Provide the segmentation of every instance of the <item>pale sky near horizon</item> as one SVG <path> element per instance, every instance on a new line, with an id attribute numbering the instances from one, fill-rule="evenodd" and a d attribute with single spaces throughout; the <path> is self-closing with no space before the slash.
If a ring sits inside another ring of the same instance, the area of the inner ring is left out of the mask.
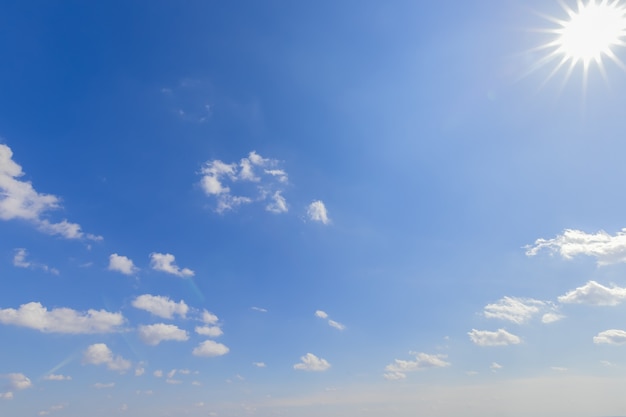
<path id="1" fill-rule="evenodd" d="M 567 42 L 550 44 L 578 11 L 575 1 L 505 0 L 477 2 L 359 1 L 164 1 L 50 2 L 35 0 L 0 4 L 0 308 L 0 416 L 296 417 L 626 416 L 621 390 L 626 382 L 626 238 L 623 100 L 626 95 L 626 50 L 618 41 L 596 57 L 588 53 L 576 63 L 566 57 L 577 54 Z M 610 6 L 615 19 L 598 27 L 618 28 L 620 43 L 626 28 L 622 1 L 580 3 Z M 590 38 L 567 32 L 576 45 Z"/>

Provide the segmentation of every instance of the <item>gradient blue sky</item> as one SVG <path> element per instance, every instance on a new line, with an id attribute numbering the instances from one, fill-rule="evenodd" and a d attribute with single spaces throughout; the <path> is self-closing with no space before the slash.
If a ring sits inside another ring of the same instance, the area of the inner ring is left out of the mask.
<path id="1" fill-rule="evenodd" d="M 540 30 L 557 27 L 544 16 L 567 17 L 556 0 L 492 0 L 480 2 L 346 1 L 208 1 L 4 2 L 0 7 L 0 369 L 0 416 L 296 416 L 300 417 L 415 416 L 624 416 L 626 318 L 626 221 L 624 212 L 626 71 L 605 60 L 605 76 L 592 64 L 585 87 L 581 65 L 551 73 L 560 58 L 538 66 L 550 49 L 535 49 L 553 38 Z"/>

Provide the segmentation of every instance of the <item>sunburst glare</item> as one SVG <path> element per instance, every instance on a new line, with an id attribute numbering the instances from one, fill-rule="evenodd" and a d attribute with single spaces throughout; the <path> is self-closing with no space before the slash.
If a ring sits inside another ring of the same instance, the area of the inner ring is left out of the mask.
<path id="1" fill-rule="evenodd" d="M 558 60 L 548 79 L 555 75 L 561 68 L 566 67 L 566 76 L 564 82 L 568 80 L 575 67 L 580 64 L 583 70 L 583 82 L 586 87 L 589 68 L 592 63 L 596 65 L 602 74 L 606 78 L 603 58 L 607 57 L 624 69 L 626 68 L 614 52 L 614 48 L 626 46 L 624 39 L 626 35 L 626 7 L 618 0 L 611 1 L 605 0 L 590 0 L 586 3 L 581 0 L 577 0 L 576 7 L 571 9 L 565 2 L 558 0 L 567 16 L 563 18 L 545 17 L 557 25 L 554 29 L 542 30 L 552 35 L 551 39 L 540 47 L 540 49 L 548 49 L 549 53 L 537 64 L 541 65 Z"/>

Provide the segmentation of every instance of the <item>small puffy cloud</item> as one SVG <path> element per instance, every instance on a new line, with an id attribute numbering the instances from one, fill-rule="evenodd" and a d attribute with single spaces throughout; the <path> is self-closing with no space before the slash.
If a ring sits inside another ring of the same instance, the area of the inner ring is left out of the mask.
<path id="1" fill-rule="evenodd" d="M 142 341 L 147 344 L 153 346 L 157 345 L 163 341 L 185 341 L 189 339 L 189 335 L 186 331 L 181 329 L 176 326 L 162 323 L 139 326 L 138 331 L 139 336 Z"/>
<path id="2" fill-rule="evenodd" d="M 626 331 L 622 330 L 613 329 L 607 330 L 599 333 L 598 335 L 593 337 L 593 342 L 596 344 L 606 344 L 621 345 L 626 343 Z"/>
<path id="3" fill-rule="evenodd" d="M 594 281 L 590 281 L 583 286 L 569 292 L 562 296 L 558 297 L 558 301 L 562 303 L 579 304 L 587 304 L 601 306 L 614 306 L 618 304 L 626 298 L 626 288 L 614 286 L 610 288 L 602 285 Z"/>
<path id="4" fill-rule="evenodd" d="M 148 294 L 137 296 L 131 303 L 135 308 L 147 311 L 161 318 L 172 319 L 174 315 L 178 315 L 183 318 L 184 318 L 189 310 L 188 305 L 182 300 L 178 302 L 172 301 L 169 297 L 163 296 L 156 296 Z"/>
<path id="5" fill-rule="evenodd" d="M 416 371 L 433 368 L 440 368 L 447 367 L 451 365 L 449 362 L 445 361 L 446 355 L 436 355 L 417 352 L 419 353 L 412 353 L 416 356 L 414 361 L 410 361 L 395 359 L 393 363 L 386 366 L 385 370 L 386 372 L 383 376 L 389 380 L 397 380 L 406 378 L 406 373 Z"/>
<path id="6" fill-rule="evenodd" d="M 490 364 L 490 369 L 494 372 L 499 370 L 502 369 L 502 365 L 501 365 L 496 362 L 492 362 L 491 366 Z"/>
<path id="7" fill-rule="evenodd" d="M 187 268 L 182 269 L 175 264 L 175 256 L 171 254 L 152 253 L 150 256 L 151 260 L 151 265 L 152 269 L 163 272 L 171 274 L 182 278 L 191 277 L 195 274 L 191 269 Z"/>
<path id="8" fill-rule="evenodd" d="M 307 209 L 307 215 L 310 220 L 320 222 L 325 225 L 329 224 L 330 222 L 325 204 L 321 200 L 318 200 L 311 202 Z"/>
<path id="9" fill-rule="evenodd" d="M 551 253 L 557 253 L 566 259 L 571 259 L 578 255 L 583 255 L 595 257 L 599 266 L 626 262 L 626 229 L 623 229 L 613 236 L 602 230 L 594 234 L 589 234 L 580 230 L 566 229 L 563 233 L 552 239 L 537 239 L 534 245 L 530 245 L 526 246 L 526 255 L 533 256 L 543 250 L 547 250 Z"/>
<path id="10" fill-rule="evenodd" d="M 61 208 L 60 198 L 56 196 L 37 192 L 29 181 L 22 181 L 18 179 L 24 175 L 22 167 L 13 160 L 13 151 L 6 145 L 0 143 L 0 220 L 6 220 L 19 219 L 28 221 L 35 225 L 40 231 L 52 235 L 57 235 L 69 239 L 80 239 L 85 238 L 93 240 L 102 240 L 100 236 L 83 233 L 80 225 L 64 220 L 58 223 L 52 223 L 43 217 L 49 212 Z"/>
<path id="11" fill-rule="evenodd" d="M 73 379 L 71 378 L 73 377 L 60 374 L 50 374 L 43 377 L 43 380 L 50 381 L 68 381 Z"/>
<path id="12" fill-rule="evenodd" d="M 315 316 L 319 318 L 326 319 L 328 318 L 328 314 L 325 312 L 321 310 L 317 310 L 315 313 Z"/>
<path id="13" fill-rule="evenodd" d="M 201 320 L 206 324 L 212 325 L 218 323 L 219 319 L 216 315 L 204 309 L 201 316 Z"/>
<path id="14" fill-rule="evenodd" d="M 495 332 L 491 331 L 483 331 L 472 329 L 468 334 L 473 343 L 479 346 L 503 346 L 521 343 L 521 339 L 517 336 L 510 333 L 503 329 L 499 329 Z"/>
<path id="15" fill-rule="evenodd" d="M 126 275 L 133 275 L 140 270 L 134 264 L 132 260 L 125 256 L 118 255 L 117 253 L 114 253 L 109 256 L 109 262 L 108 269 L 112 271 L 116 271 Z"/>
<path id="16" fill-rule="evenodd" d="M 301 357 L 301 362 L 292 366 L 296 370 L 311 371 L 320 372 L 328 370 L 331 366 L 327 360 L 319 358 L 315 355 L 311 353 L 307 353 L 307 354 Z"/>
<path id="17" fill-rule="evenodd" d="M 229 352 L 229 348 L 223 344 L 215 342 L 211 340 L 208 340 L 201 343 L 195 348 L 193 349 L 192 353 L 194 356 L 205 357 L 213 357 L 225 355 Z"/>
<path id="18" fill-rule="evenodd" d="M 527 322 L 534 316 L 541 312 L 542 309 L 546 306 L 545 302 L 533 299 L 528 299 L 512 297 L 505 297 L 493 304 L 488 304 L 484 309 L 484 316 L 488 318 L 494 318 L 509 321 L 518 324 L 522 324 Z"/>
<path id="19" fill-rule="evenodd" d="M 99 389 L 106 389 L 113 388 L 115 387 L 115 383 L 111 382 L 112 383 L 95 383 L 93 386 L 94 388 Z"/>
<path id="20" fill-rule="evenodd" d="M 7 392 L 0 392 L 0 399 L 5 399 L 10 400 L 14 398 L 14 396 L 13 392 L 9 391 Z"/>
<path id="21" fill-rule="evenodd" d="M 124 324 L 124 318 L 121 313 L 113 313 L 103 310 L 89 310 L 86 312 L 81 312 L 67 308 L 57 308 L 50 310 L 44 307 L 38 302 L 31 302 L 20 306 L 17 310 L 12 308 L 4 309 L 0 309 L 0 323 L 20 326 L 35 329 L 45 333 L 62 333 L 77 334 L 108 333 L 118 331 L 120 326 Z"/>
<path id="22" fill-rule="evenodd" d="M 83 356 L 83 364 L 102 365 L 102 364 L 106 365 L 109 370 L 123 372 L 129 369 L 132 365 L 130 361 L 126 360 L 119 355 L 114 357 L 113 353 L 106 344 L 102 343 L 90 345 L 84 353 Z"/>
<path id="23" fill-rule="evenodd" d="M 142 366 L 138 366 L 135 370 L 135 376 L 142 376 L 145 372 L 145 368 Z"/>
<path id="24" fill-rule="evenodd" d="M 27 389 L 32 387 L 33 385 L 30 379 L 21 373 L 10 373 L 8 374 L 0 375 L 0 378 L 8 381 L 6 384 L 10 392 L 22 390 Z"/>
<path id="25" fill-rule="evenodd" d="M 195 332 L 201 335 L 203 335 L 209 337 L 217 337 L 222 336 L 223 332 L 219 326 L 196 326 L 195 328 Z"/>
<path id="26" fill-rule="evenodd" d="M 28 254 L 25 248 L 19 248 L 15 250 L 15 254 L 13 260 L 13 265 L 17 267 L 22 268 L 39 269 L 58 276 L 59 272 L 56 268 L 51 268 L 47 265 L 36 262 L 26 260 Z"/>
<path id="27" fill-rule="evenodd" d="M 541 321 L 545 324 L 548 324 L 556 322 L 561 320 L 566 317 L 565 316 L 557 313 L 552 312 L 550 313 L 545 313 L 542 317 Z"/>
<path id="28" fill-rule="evenodd" d="M 234 209 L 243 204 L 248 204 L 270 200 L 269 204 L 266 204 L 266 210 L 276 213 L 283 213 L 288 211 L 288 205 L 282 194 L 288 181 L 287 173 L 283 169 L 277 168 L 280 164 L 278 160 L 263 157 L 252 150 L 248 156 L 241 159 L 239 163 L 225 163 L 220 160 L 210 160 L 205 163 L 200 172 L 202 176 L 200 186 L 207 196 L 217 199 L 216 212 L 221 213 Z M 233 193 L 232 189 L 236 189 L 237 195 Z"/>
<path id="29" fill-rule="evenodd" d="M 153 374 L 156 378 L 160 378 L 163 377 L 163 371 L 161 370 L 155 370 L 153 373 Z"/>
<path id="30" fill-rule="evenodd" d="M 266 366 L 267 365 L 263 362 L 253 362 L 253 365 L 256 367 L 261 368 L 265 368 Z"/>

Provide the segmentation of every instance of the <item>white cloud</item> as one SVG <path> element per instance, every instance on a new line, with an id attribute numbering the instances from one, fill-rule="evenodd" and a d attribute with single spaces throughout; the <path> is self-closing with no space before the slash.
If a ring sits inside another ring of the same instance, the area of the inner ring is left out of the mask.
<path id="1" fill-rule="evenodd" d="M 185 341 L 189 339 L 188 333 L 174 325 L 170 325 L 162 323 L 139 326 L 138 331 L 140 339 L 145 343 L 153 346 L 157 345 L 163 341 Z"/>
<path id="2" fill-rule="evenodd" d="M 491 366 L 490 364 L 490 369 L 495 372 L 503 368 L 502 365 L 501 365 L 496 362 L 492 362 Z"/>
<path id="3" fill-rule="evenodd" d="M 126 275 L 132 275 L 138 272 L 140 270 L 134 264 L 132 260 L 125 256 L 118 255 L 117 253 L 110 254 L 108 269 L 112 271 L 116 271 Z"/>
<path id="4" fill-rule="evenodd" d="M 28 261 L 26 259 L 28 252 L 23 248 L 16 248 L 13 260 L 13 265 L 17 267 L 22 268 L 39 269 L 58 276 L 59 272 L 56 268 L 51 268 L 47 265 L 36 262 Z"/>
<path id="5" fill-rule="evenodd" d="M 142 376 L 145 372 L 145 368 L 142 366 L 138 366 L 135 370 L 135 376 Z"/>
<path id="6" fill-rule="evenodd" d="M 68 381 L 73 379 L 71 378 L 73 377 L 59 374 L 50 374 L 43 377 L 43 380 L 52 381 Z"/>
<path id="7" fill-rule="evenodd" d="M 10 392 L 0 392 L 0 399 L 7 399 L 9 400 L 14 398 L 14 396 L 13 392 L 9 391 Z"/>
<path id="8" fill-rule="evenodd" d="M 556 322 L 561 320 L 566 317 L 565 316 L 557 313 L 545 313 L 542 317 L 541 321 L 545 324 L 548 324 Z"/>
<path id="9" fill-rule="evenodd" d="M 319 318 L 326 319 L 328 318 L 328 314 L 325 312 L 321 310 L 317 310 L 315 313 L 315 316 Z"/>
<path id="10" fill-rule="evenodd" d="M 173 378 L 177 372 L 177 370 L 176 369 L 172 369 L 171 371 L 167 373 L 167 378 Z"/>
<path id="11" fill-rule="evenodd" d="M 330 220 L 328 216 L 327 210 L 324 203 L 320 200 L 313 201 L 308 207 L 307 212 L 308 218 L 313 221 L 321 222 L 321 223 L 326 225 L 330 223 Z"/>
<path id="12" fill-rule="evenodd" d="M 522 343 L 521 339 L 517 336 L 510 333 L 503 329 L 499 329 L 495 332 L 489 331 L 481 331 L 474 329 L 468 333 L 473 343 L 479 346 L 502 346 Z"/>
<path id="13" fill-rule="evenodd" d="M 212 325 L 218 323 L 219 319 L 217 316 L 210 312 L 204 309 L 201 318 L 201 320 L 206 324 Z"/>
<path id="14" fill-rule="evenodd" d="M 266 366 L 267 365 L 263 362 L 253 362 L 253 365 L 256 367 L 261 368 L 265 368 Z"/>
<path id="15" fill-rule="evenodd" d="M 557 253 L 566 259 L 571 259 L 578 255 L 584 255 L 596 257 L 598 265 L 605 265 L 626 262 L 626 229 L 622 229 L 614 237 L 602 230 L 594 234 L 589 234 L 579 230 L 567 229 L 562 234 L 552 239 L 537 239 L 534 245 L 530 245 L 526 246 L 528 256 L 533 256 L 542 250 L 547 250 L 552 253 Z"/>
<path id="16" fill-rule="evenodd" d="M 612 344 L 621 345 L 626 343 L 626 331 L 622 330 L 613 329 L 607 330 L 599 333 L 598 335 L 593 337 L 593 342 L 596 344 Z"/>
<path id="17" fill-rule="evenodd" d="M 169 299 L 169 297 L 163 296 L 156 296 L 148 294 L 144 294 L 135 298 L 131 303 L 133 307 L 147 311 L 161 318 L 172 319 L 174 315 L 178 315 L 183 318 L 184 318 L 189 310 L 188 305 L 182 300 L 177 303 Z"/>
<path id="18" fill-rule="evenodd" d="M 33 385 L 30 379 L 21 373 L 10 373 L 8 374 L 0 375 L 0 378 L 8 380 L 7 385 L 10 392 L 22 390 L 27 389 L 32 387 Z"/>
<path id="19" fill-rule="evenodd" d="M 262 313 L 266 313 L 268 310 L 264 308 L 256 307 L 252 306 L 254 307 L 251 307 L 252 310 L 257 311 Z"/>
<path id="20" fill-rule="evenodd" d="M 307 353 L 307 354 L 301 357 L 301 362 L 294 365 L 293 368 L 296 370 L 310 371 L 314 371 L 318 372 L 325 371 L 331 367 L 331 366 L 327 360 L 319 358 L 315 355 L 311 353 Z"/>
<path id="21" fill-rule="evenodd" d="M 225 355 L 229 352 L 229 348 L 223 344 L 215 342 L 211 340 L 208 340 L 201 343 L 195 348 L 193 349 L 192 354 L 196 356 L 203 357 L 212 357 Z"/>
<path id="22" fill-rule="evenodd" d="M 105 364 L 109 370 L 123 372 L 129 369 L 132 365 L 130 361 L 126 360 L 119 355 L 114 357 L 113 353 L 105 343 L 97 343 L 89 346 L 83 355 L 83 363 L 85 364 L 100 365 Z"/>
<path id="23" fill-rule="evenodd" d="M 56 308 L 49 311 L 38 302 L 33 302 L 21 305 L 19 309 L 0 309 L 0 323 L 5 324 L 10 324 L 35 329 L 45 333 L 64 333 L 77 334 L 108 333 L 118 331 L 120 326 L 125 322 L 124 318 L 121 313 L 113 313 L 103 310 L 89 310 L 85 313 L 67 308 Z"/>
<path id="24" fill-rule="evenodd" d="M 163 377 L 163 371 L 161 370 L 155 370 L 153 373 L 153 374 L 156 378 L 160 378 Z"/>
<path id="25" fill-rule="evenodd" d="M 175 256 L 171 254 L 152 253 L 150 256 L 151 258 L 151 265 L 152 269 L 163 272 L 171 274 L 182 278 L 194 276 L 194 271 L 187 268 L 180 269 L 175 263 Z"/>
<path id="26" fill-rule="evenodd" d="M 569 368 L 563 367 L 552 366 L 550 369 L 556 372 L 567 372 Z"/>
<path id="27" fill-rule="evenodd" d="M 484 316 L 488 318 L 493 318 L 510 321 L 518 324 L 522 324 L 527 322 L 535 315 L 539 313 L 546 305 L 546 303 L 535 299 L 527 299 L 512 297 L 505 297 L 493 304 L 488 304 L 484 309 Z"/>
<path id="28" fill-rule="evenodd" d="M 209 337 L 217 337 L 222 336 L 223 332 L 219 326 L 196 326 L 195 328 L 195 332 L 201 335 L 203 335 Z"/>
<path id="29" fill-rule="evenodd" d="M 94 388 L 99 389 L 106 389 L 113 388 L 115 387 L 115 383 L 111 382 L 112 383 L 95 383 L 93 386 Z"/>
<path id="30" fill-rule="evenodd" d="M 22 219 L 33 223 L 40 231 L 53 235 L 58 235 L 70 239 L 78 239 L 85 238 L 99 241 L 101 237 L 83 233 L 79 225 L 64 220 L 59 223 L 52 223 L 43 217 L 47 212 L 61 208 L 59 197 L 49 194 L 44 194 L 37 192 L 29 181 L 21 181 L 17 179 L 24 175 L 22 167 L 13 160 L 13 151 L 6 145 L 0 143 L 0 220 Z"/>
<path id="31" fill-rule="evenodd" d="M 346 326 L 336 321 L 330 319 L 329 318 L 328 323 L 330 326 L 339 330 L 345 330 Z"/>
<path id="32" fill-rule="evenodd" d="M 569 292 L 562 296 L 558 297 L 558 301 L 562 303 L 582 304 L 586 304 L 602 306 L 614 306 L 618 304 L 626 298 L 626 288 L 622 288 L 615 286 L 611 288 L 606 287 L 594 281 L 590 281 L 583 286 Z"/>
<path id="33" fill-rule="evenodd" d="M 449 362 L 445 361 L 446 355 L 435 355 L 418 352 L 415 352 L 415 361 L 410 361 L 395 359 L 393 363 L 386 366 L 385 370 L 386 372 L 383 376 L 389 380 L 397 380 L 406 378 L 406 373 L 416 371 L 432 368 L 440 368 L 447 367 L 451 365 Z"/>
<path id="34" fill-rule="evenodd" d="M 282 194 L 288 181 L 286 172 L 278 167 L 280 161 L 272 159 L 265 158 L 253 151 L 248 156 L 241 159 L 239 163 L 225 163 L 219 160 L 210 160 L 205 163 L 200 172 L 202 176 L 200 183 L 201 187 L 207 196 L 215 198 L 217 203 L 216 210 L 219 214 L 234 209 L 243 204 L 266 201 L 269 197 L 272 201 L 265 206 L 268 211 L 276 213 L 283 213 L 288 211 L 288 205 Z M 236 188 L 238 196 L 232 193 L 232 188 Z M 255 184 L 251 188 L 250 184 Z"/>
<path id="35" fill-rule="evenodd" d="M 183 381 L 179 380 L 171 379 L 172 378 L 167 378 L 166 381 L 166 383 L 174 385 L 182 384 Z"/>

